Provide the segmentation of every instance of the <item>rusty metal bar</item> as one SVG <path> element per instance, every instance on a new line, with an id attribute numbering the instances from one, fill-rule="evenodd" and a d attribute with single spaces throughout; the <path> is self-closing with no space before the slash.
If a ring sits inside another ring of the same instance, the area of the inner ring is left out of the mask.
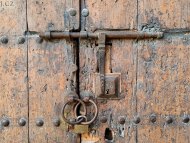
<path id="1" fill-rule="evenodd" d="M 163 32 L 151 32 L 133 31 L 102 31 L 99 33 L 105 33 L 107 39 L 139 39 L 156 38 L 162 38 L 164 34 Z M 41 33 L 38 35 L 42 38 L 47 39 L 59 39 L 76 38 L 87 38 L 98 39 L 99 32 L 95 32 L 95 33 L 83 31 L 81 32 L 55 32 L 51 31 L 53 32 L 47 32 Z"/>

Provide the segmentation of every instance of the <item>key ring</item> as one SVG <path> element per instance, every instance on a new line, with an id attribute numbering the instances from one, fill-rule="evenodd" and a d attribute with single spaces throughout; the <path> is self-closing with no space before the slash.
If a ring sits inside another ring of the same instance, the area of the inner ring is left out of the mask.
<path id="1" fill-rule="evenodd" d="M 81 123 L 83 121 L 84 117 L 82 117 L 79 121 L 78 119 L 74 121 L 70 121 L 70 120 L 66 118 L 64 112 L 65 114 L 65 110 L 66 106 L 72 101 L 67 101 L 63 106 L 61 111 L 63 120 L 69 124 L 73 125 Z M 80 104 L 83 106 L 84 110 L 84 116 L 85 116 L 87 112 L 85 103 L 81 100 L 77 98 L 73 98 L 73 101 L 77 101 L 78 102 L 77 105 Z"/>
<path id="2" fill-rule="evenodd" d="M 80 124 L 84 125 L 88 125 L 95 121 L 96 117 L 97 119 L 98 112 L 98 108 L 96 104 L 93 100 L 89 100 L 88 102 L 92 103 L 94 106 L 95 110 L 95 114 L 93 118 L 89 121 L 82 122 L 84 121 L 80 122 Z M 79 103 L 81 102 L 77 103 L 74 109 L 74 114 L 76 118 L 80 116 L 77 115 L 77 110 L 79 106 L 81 103 Z M 84 112 L 85 112 L 85 111 L 84 110 Z"/>

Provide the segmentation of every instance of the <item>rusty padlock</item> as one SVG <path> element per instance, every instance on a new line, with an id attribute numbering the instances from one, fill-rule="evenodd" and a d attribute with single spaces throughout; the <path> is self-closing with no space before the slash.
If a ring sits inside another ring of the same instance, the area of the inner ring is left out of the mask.
<path id="1" fill-rule="evenodd" d="M 90 132 L 89 131 L 89 125 L 76 124 L 75 126 L 74 124 L 74 127 L 73 132 L 78 134 L 82 134 Z M 87 117 L 82 115 L 81 115 L 77 117 L 77 120 L 80 120 L 82 117 L 85 121 L 86 122 L 87 121 Z"/>

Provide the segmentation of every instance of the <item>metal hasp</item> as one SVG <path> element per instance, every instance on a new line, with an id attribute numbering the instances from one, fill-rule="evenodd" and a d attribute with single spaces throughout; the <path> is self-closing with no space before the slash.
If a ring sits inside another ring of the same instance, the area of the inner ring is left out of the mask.
<path id="1" fill-rule="evenodd" d="M 103 94 L 104 96 L 105 92 L 105 46 L 106 38 L 105 33 L 101 33 L 99 34 L 98 45 L 98 59 L 97 57 L 98 61 L 98 65 L 100 77 L 101 95 Z"/>
<path id="2" fill-rule="evenodd" d="M 57 32 L 51 31 L 49 32 L 44 32 L 39 34 L 40 37 L 46 39 L 58 39 L 81 38 L 87 38 L 98 39 L 99 37 L 99 33 L 104 33 L 106 37 L 106 39 L 139 39 L 156 38 L 161 38 L 165 35 L 164 34 L 163 32 L 151 32 L 133 31 L 105 31 L 95 32 L 95 33 L 83 31 L 79 32 L 71 32 L 67 31 L 63 32 Z"/>
<path id="3" fill-rule="evenodd" d="M 77 32 L 70 32 L 68 31 L 62 32 L 51 31 L 49 32 L 40 33 L 39 36 L 44 39 L 71 39 L 80 38 L 93 39 L 97 39 L 98 41 L 98 49 L 97 58 L 99 73 L 96 73 L 95 76 L 94 88 L 95 90 L 94 92 L 98 99 L 119 99 L 120 89 L 120 77 L 121 79 L 120 73 L 110 73 L 105 75 L 105 53 L 106 55 L 105 46 L 106 39 L 138 39 L 157 38 L 161 38 L 165 35 L 164 34 L 163 32 L 152 32 L 132 31 L 101 31 L 93 32 L 95 33 L 85 31 Z"/>

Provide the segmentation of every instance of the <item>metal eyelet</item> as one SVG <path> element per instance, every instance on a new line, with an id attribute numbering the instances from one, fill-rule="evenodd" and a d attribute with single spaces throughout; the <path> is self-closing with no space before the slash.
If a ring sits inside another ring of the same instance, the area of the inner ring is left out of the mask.
<path id="1" fill-rule="evenodd" d="M 93 100 L 89 100 L 89 102 L 93 104 L 95 109 L 95 114 L 93 118 L 89 121 L 81 122 L 80 124 L 84 125 L 88 125 L 95 121 L 96 117 L 97 119 L 98 112 L 98 108 L 96 104 Z M 78 117 L 77 112 L 79 110 L 77 110 L 80 104 L 79 102 L 75 107 L 74 109 L 74 113 L 76 118 Z"/>
<path id="2" fill-rule="evenodd" d="M 67 105 L 70 105 L 68 104 L 72 102 L 70 100 L 66 102 L 63 106 L 62 111 L 61 110 L 63 120 L 69 124 L 73 125 L 81 123 L 83 120 L 83 118 L 81 118 L 81 119 L 77 121 L 78 120 L 72 120 L 72 121 L 66 118 L 64 112 L 65 114 L 65 109 Z M 84 116 L 85 116 L 87 112 L 85 103 L 81 100 L 77 98 L 73 98 L 73 102 L 76 101 L 83 106 L 84 110 Z"/>

